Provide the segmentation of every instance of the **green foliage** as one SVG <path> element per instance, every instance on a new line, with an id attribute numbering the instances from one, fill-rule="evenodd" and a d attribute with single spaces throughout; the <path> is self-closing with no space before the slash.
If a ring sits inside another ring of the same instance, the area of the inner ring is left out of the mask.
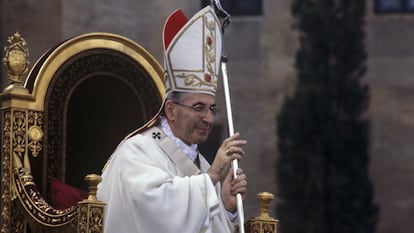
<path id="1" fill-rule="evenodd" d="M 378 219 L 378 207 L 374 201 L 374 193 L 369 177 L 369 122 L 365 114 L 369 100 L 369 90 L 367 85 L 361 82 L 365 69 L 366 52 L 364 46 L 364 27 L 365 1 L 355 0 L 294 0 L 292 4 L 292 13 L 295 18 L 295 26 L 299 33 L 300 46 L 296 55 L 297 79 L 295 93 L 286 99 L 279 114 L 276 118 L 279 155 L 276 164 L 276 171 L 279 201 L 276 207 L 276 212 L 280 221 L 280 233 L 373 233 Z"/>

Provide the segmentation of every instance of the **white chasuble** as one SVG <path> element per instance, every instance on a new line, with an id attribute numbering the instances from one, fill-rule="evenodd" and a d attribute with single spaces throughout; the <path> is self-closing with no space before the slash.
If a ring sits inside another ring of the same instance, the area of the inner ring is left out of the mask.
<path id="1" fill-rule="evenodd" d="M 160 128 L 153 127 L 141 134 L 135 135 L 122 141 L 110 158 L 102 174 L 102 181 L 98 187 L 98 199 L 106 203 L 105 222 L 104 229 L 105 233 L 221 233 L 236 232 L 235 226 L 237 219 L 230 221 L 221 201 L 220 188 L 220 182 L 214 186 L 209 176 L 205 173 L 209 166 L 208 162 L 200 155 L 200 169 L 164 134 Z"/>

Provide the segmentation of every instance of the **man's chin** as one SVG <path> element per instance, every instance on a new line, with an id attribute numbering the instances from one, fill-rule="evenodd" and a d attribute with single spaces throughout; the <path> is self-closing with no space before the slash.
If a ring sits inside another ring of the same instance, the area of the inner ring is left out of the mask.
<path id="1" fill-rule="evenodd" d="M 200 144 L 205 142 L 207 139 L 209 134 L 199 134 L 196 140 L 196 144 Z"/>
<path id="2" fill-rule="evenodd" d="M 203 129 L 197 129 L 199 130 L 195 131 L 196 134 L 195 137 L 196 142 L 197 140 L 196 144 L 199 144 L 205 142 L 207 140 L 210 133 L 210 130 L 206 129 L 205 130 Z"/>

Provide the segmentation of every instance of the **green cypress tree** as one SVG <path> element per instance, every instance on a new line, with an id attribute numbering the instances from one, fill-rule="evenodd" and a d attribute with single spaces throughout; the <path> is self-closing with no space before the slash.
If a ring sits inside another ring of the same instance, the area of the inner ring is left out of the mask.
<path id="1" fill-rule="evenodd" d="M 369 87 L 361 81 L 366 69 L 365 65 L 366 55 L 364 46 L 365 0 L 292 0 L 292 13 L 295 19 L 295 27 L 299 33 L 299 48 L 296 54 L 297 81 L 294 94 L 286 98 L 280 112 L 276 117 L 279 155 L 276 164 L 276 172 L 279 200 L 276 205 L 276 212 L 280 222 L 280 233 L 371 233 L 375 232 L 379 209 L 374 200 L 373 188 L 369 178 L 369 122 L 365 113 L 369 100 Z"/>

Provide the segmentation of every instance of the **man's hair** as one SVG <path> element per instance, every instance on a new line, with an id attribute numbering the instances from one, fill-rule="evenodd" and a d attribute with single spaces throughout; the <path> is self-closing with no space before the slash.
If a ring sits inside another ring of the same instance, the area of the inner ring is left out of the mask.
<path id="1" fill-rule="evenodd" d="M 162 109 L 161 114 L 163 116 L 165 116 L 165 102 L 168 100 L 170 100 L 174 102 L 180 103 L 182 99 L 185 94 L 184 92 L 173 91 L 169 93 L 168 93 L 165 99 L 163 107 L 163 111 Z"/>
<path id="2" fill-rule="evenodd" d="M 175 102 L 180 102 L 182 98 L 182 97 L 184 94 L 183 92 L 173 91 L 167 94 L 169 95 L 166 96 L 166 100 L 171 100 Z"/>

